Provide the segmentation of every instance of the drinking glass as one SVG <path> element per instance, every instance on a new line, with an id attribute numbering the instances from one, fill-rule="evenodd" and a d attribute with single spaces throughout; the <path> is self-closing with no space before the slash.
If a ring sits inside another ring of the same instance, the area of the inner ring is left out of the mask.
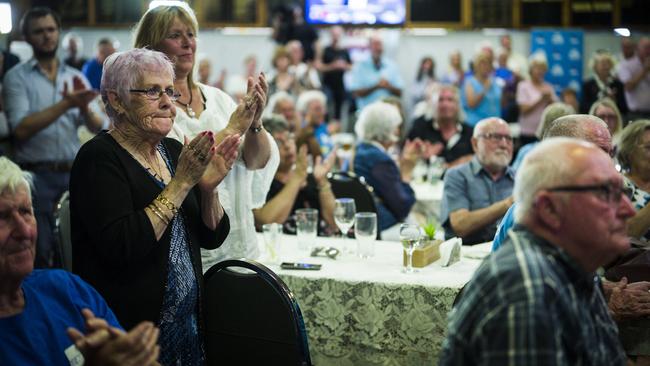
<path id="1" fill-rule="evenodd" d="M 349 230 L 354 224 L 356 210 L 355 203 L 354 199 L 350 198 L 341 198 L 335 200 L 334 217 L 335 221 L 344 238 L 346 237 Z"/>
<path id="2" fill-rule="evenodd" d="M 359 257 L 365 259 L 374 256 L 374 246 L 377 233 L 377 217 L 376 213 L 368 212 L 361 212 L 355 214 L 355 225 L 354 227 L 355 237 L 357 241 L 357 251 Z"/>
<path id="3" fill-rule="evenodd" d="M 279 264 L 280 254 L 279 241 L 281 237 L 282 233 L 282 225 L 277 223 L 269 223 L 262 226 L 265 245 L 269 262 L 273 264 Z"/>
<path id="4" fill-rule="evenodd" d="M 403 273 L 412 273 L 416 272 L 412 265 L 412 258 L 414 250 L 419 246 L 422 237 L 422 233 L 419 225 L 413 224 L 407 224 L 405 223 L 400 225 L 400 229 L 399 233 L 402 244 L 407 254 L 407 261 L 406 266 L 402 270 Z"/>
<path id="5" fill-rule="evenodd" d="M 295 212 L 297 228 L 298 249 L 310 252 L 314 244 L 317 233 L 319 213 L 317 209 L 309 208 L 305 208 L 303 209 L 297 209 Z"/>

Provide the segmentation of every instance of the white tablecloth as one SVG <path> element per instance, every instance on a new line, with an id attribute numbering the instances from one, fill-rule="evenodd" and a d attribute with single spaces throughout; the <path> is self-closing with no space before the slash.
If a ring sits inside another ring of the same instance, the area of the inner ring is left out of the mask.
<path id="1" fill-rule="evenodd" d="M 373 258 L 362 260 L 351 254 L 343 253 L 335 260 L 325 257 L 309 257 L 309 253 L 297 251 L 297 237 L 282 235 L 281 261 L 323 264 L 320 271 L 292 270 L 283 270 L 263 257 L 262 262 L 278 273 L 293 291 L 302 309 L 310 341 L 310 347 L 315 365 L 375 365 L 431 365 L 437 362 L 438 355 L 446 332 L 447 315 L 459 290 L 471 277 L 481 261 L 461 255 L 461 261 L 448 267 L 441 267 L 437 261 L 413 274 L 401 273 L 402 249 L 400 242 L 376 241 L 376 253 Z M 316 246 L 334 247 L 341 249 L 348 245 L 356 248 L 356 241 L 349 239 L 317 238 Z M 474 256 L 489 253 L 490 243 L 462 248 L 464 253 L 470 253 Z M 259 242 L 264 243 L 261 236 Z"/>

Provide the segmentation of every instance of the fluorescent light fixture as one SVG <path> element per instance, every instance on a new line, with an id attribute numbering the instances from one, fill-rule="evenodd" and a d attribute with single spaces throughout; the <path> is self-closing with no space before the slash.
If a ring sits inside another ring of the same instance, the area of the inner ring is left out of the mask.
<path id="1" fill-rule="evenodd" d="M 508 34 L 508 30 L 504 28 L 483 28 L 482 31 L 483 35 L 488 36 L 500 36 Z"/>
<path id="2" fill-rule="evenodd" d="M 4 34 L 5 33 L 10 33 L 12 29 L 11 5 L 7 3 L 0 3 L 0 33 Z"/>
<path id="3" fill-rule="evenodd" d="M 184 7 L 189 9 L 189 5 L 188 3 L 184 1 L 172 0 L 152 0 L 149 5 L 149 9 L 152 9 L 159 6 L 165 6 L 163 5 L 170 6 L 179 6 Z"/>
<path id="4" fill-rule="evenodd" d="M 614 31 L 617 35 L 624 37 L 629 37 L 631 34 L 630 30 L 627 28 L 615 28 Z"/>
<path id="5" fill-rule="evenodd" d="M 444 36 L 448 34 L 447 30 L 444 28 L 413 28 L 412 27 L 411 32 L 414 36 Z"/>

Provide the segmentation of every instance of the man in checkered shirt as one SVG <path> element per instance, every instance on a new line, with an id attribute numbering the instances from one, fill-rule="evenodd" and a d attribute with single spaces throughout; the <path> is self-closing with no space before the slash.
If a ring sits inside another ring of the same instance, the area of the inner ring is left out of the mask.
<path id="1" fill-rule="evenodd" d="M 600 279 L 594 274 L 597 268 L 611 261 L 630 247 L 626 231 L 626 220 L 635 213 L 630 201 L 622 192 L 623 183 L 609 156 L 593 144 L 569 138 L 553 138 L 544 141 L 529 154 L 518 171 L 515 179 L 514 196 L 518 206 L 515 212 L 515 225 L 501 249 L 485 260 L 466 287 L 459 302 L 450 315 L 447 339 L 444 343 L 439 365 L 625 365 L 626 357 L 618 337 L 617 326 L 611 318 L 601 290 Z"/>

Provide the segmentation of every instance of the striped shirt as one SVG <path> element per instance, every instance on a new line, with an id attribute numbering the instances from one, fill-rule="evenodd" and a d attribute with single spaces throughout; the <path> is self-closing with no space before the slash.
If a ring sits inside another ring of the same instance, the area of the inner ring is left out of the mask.
<path id="1" fill-rule="evenodd" d="M 521 226 L 515 226 L 501 249 L 485 260 L 465 288 L 461 299 L 450 315 L 447 338 L 444 343 L 439 365 L 625 365 L 626 358 L 619 341 L 617 327 L 610 316 L 601 289 L 598 277 L 581 269 L 575 260 L 560 248 L 547 242 Z"/>

